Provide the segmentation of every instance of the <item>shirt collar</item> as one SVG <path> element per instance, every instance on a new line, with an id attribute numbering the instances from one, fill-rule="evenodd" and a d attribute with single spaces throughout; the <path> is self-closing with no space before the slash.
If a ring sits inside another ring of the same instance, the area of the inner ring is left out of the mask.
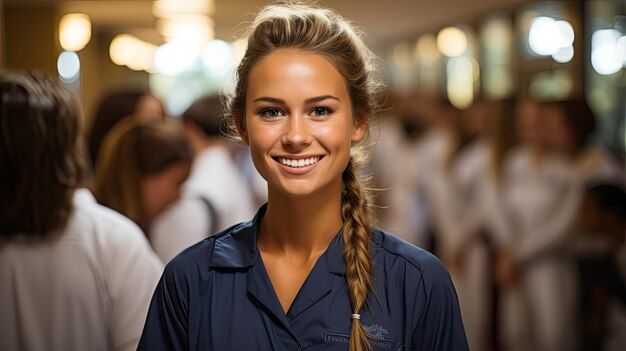
<path id="1" fill-rule="evenodd" d="M 209 264 L 209 268 L 248 268 L 254 265 L 258 254 L 256 239 L 260 222 L 266 212 L 267 204 L 264 204 L 258 211 L 252 221 L 242 223 L 227 231 L 227 233 L 216 238 L 213 250 Z M 341 233 L 341 230 L 331 242 L 327 250 L 324 255 L 328 261 L 329 267 L 329 272 L 342 275 L 346 273 L 346 266 L 343 257 L 343 251 L 344 245 Z"/>

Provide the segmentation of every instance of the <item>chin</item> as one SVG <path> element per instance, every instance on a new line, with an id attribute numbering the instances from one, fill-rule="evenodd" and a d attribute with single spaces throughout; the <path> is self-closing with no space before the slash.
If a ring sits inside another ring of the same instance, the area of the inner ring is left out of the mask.
<path id="1" fill-rule="evenodd" d="M 316 194 L 317 192 L 309 186 L 301 187 L 290 186 L 284 187 L 286 186 L 281 186 L 275 189 L 275 190 L 283 196 L 288 198 L 297 199 L 301 199 L 305 198 L 310 197 Z"/>

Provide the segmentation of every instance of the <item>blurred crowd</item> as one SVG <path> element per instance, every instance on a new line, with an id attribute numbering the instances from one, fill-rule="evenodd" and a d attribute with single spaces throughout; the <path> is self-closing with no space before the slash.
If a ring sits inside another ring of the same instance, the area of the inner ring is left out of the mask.
<path id="1" fill-rule="evenodd" d="M 251 218 L 267 198 L 265 181 L 255 171 L 247 148 L 227 136 L 219 96 L 207 96 L 196 101 L 180 116 L 167 116 L 160 100 L 148 91 L 124 89 L 105 95 L 94 114 L 83 119 L 75 99 L 55 82 L 38 74 L 0 73 L 0 212 L 0 349 L 104 349 L 135 349 L 151 296 L 164 265 L 184 249 L 214 233 Z M 615 155 L 596 139 L 594 115 L 584 101 L 535 102 L 529 99 L 477 100 L 466 110 L 457 110 L 444 98 L 413 92 L 396 96 L 393 106 L 382 113 L 378 135 L 372 136 L 373 155 L 368 171 L 377 190 L 378 226 L 437 255 L 450 271 L 457 291 L 471 350 L 617 350 L 626 345 L 626 229 L 623 155 Z"/>
<path id="2" fill-rule="evenodd" d="M 626 277 L 624 168 L 623 159 L 606 148 L 595 138 L 596 120 L 588 105 L 582 100 L 540 102 L 522 98 L 497 101 L 476 100 L 468 110 L 458 110 L 445 100 L 418 92 L 397 96 L 393 107 L 383 117 L 370 170 L 379 193 L 378 202 L 379 226 L 406 240 L 435 253 L 449 269 L 457 290 L 468 340 L 472 350 L 619 350 L 626 344 Z"/>

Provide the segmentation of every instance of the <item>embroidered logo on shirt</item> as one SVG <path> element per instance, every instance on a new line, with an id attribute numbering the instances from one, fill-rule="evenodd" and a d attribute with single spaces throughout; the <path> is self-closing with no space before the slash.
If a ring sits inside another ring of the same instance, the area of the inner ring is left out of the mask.
<path id="1" fill-rule="evenodd" d="M 379 339 L 384 339 L 384 336 L 388 334 L 388 332 L 384 327 L 377 324 L 370 325 L 372 326 L 363 325 L 365 330 L 371 335 Z"/>
<path id="2" fill-rule="evenodd" d="M 377 324 L 374 324 L 369 326 L 363 325 L 364 329 L 371 335 L 376 339 L 370 341 L 371 345 L 379 349 L 394 349 L 395 341 L 390 339 L 386 339 L 385 336 L 390 333 L 382 326 Z M 325 333 L 324 338 L 324 343 L 349 343 L 349 335 L 337 333 Z"/>

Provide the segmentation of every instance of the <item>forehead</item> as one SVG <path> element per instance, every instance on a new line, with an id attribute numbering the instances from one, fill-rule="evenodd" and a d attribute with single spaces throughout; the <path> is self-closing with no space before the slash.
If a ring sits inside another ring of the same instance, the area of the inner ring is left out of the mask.
<path id="1" fill-rule="evenodd" d="M 282 99 L 289 102 L 324 95 L 332 95 L 337 97 L 342 101 L 347 102 L 348 93 L 343 76 L 326 56 L 320 54 L 294 49 L 280 49 L 263 58 L 250 70 L 246 97 L 250 102 L 261 96 L 268 96 Z"/>

